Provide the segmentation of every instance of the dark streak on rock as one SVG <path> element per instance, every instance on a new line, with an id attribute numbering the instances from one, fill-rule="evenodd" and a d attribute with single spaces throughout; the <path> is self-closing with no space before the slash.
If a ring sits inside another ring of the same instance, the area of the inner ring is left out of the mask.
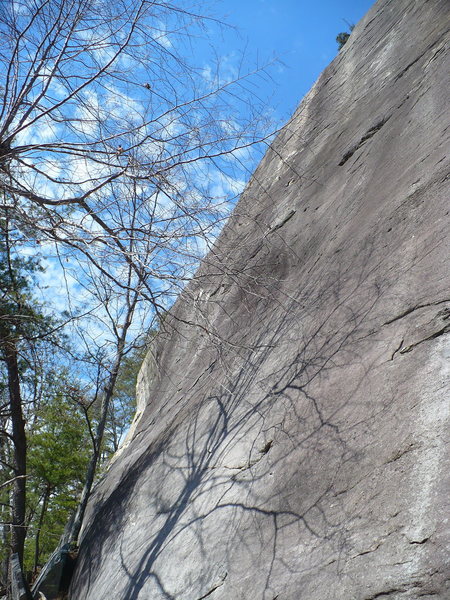
<path id="1" fill-rule="evenodd" d="M 404 592 L 406 590 L 403 588 L 394 588 L 389 590 L 388 590 L 377 593 L 374 595 L 364 598 L 364 600 L 374 600 L 382 597 Z"/>
<path id="2" fill-rule="evenodd" d="M 225 575 L 222 581 L 221 581 L 212 587 L 208 592 L 197 599 L 198 600 L 202 600 L 208 597 L 216 590 L 224 584 L 224 580 L 226 579 L 227 575 L 226 573 Z"/>
<path id="3" fill-rule="evenodd" d="M 415 541 L 411 541 L 410 544 L 419 545 L 426 543 L 430 538 L 431 537 L 427 537 L 422 540 Z"/>
<path id="4" fill-rule="evenodd" d="M 398 320 L 403 318 L 408 315 L 417 310 L 425 307 L 438 305 L 443 303 L 450 302 L 450 299 L 445 299 L 434 302 L 431 302 L 418 305 L 405 310 L 405 311 L 393 318 L 383 323 L 383 326 L 390 324 Z"/>
<path id="5" fill-rule="evenodd" d="M 415 59 L 415 60 L 410 63 L 396 76 L 394 81 L 396 81 L 403 77 L 404 74 L 422 58 L 425 53 L 426 52 L 424 52 Z"/>
<path id="6" fill-rule="evenodd" d="M 404 74 L 422 58 L 423 58 L 426 53 L 436 45 L 436 40 L 434 40 L 418 57 L 411 62 L 395 77 L 394 82 L 398 81 L 399 79 L 403 77 Z M 429 61 L 428 64 L 433 61 L 443 48 L 439 48 Z"/>
<path id="7" fill-rule="evenodd" d="M 400 351 L 403 345 L 404 340 L 403 337 L 399 345 L 393 353 L 392 352 L 391 358 L 390 360 L 392 361 L 397 353 L 398 352 Z"/>
<path id="8" fill-rule="evenodd" d="M 375 125 L 368 130 L 362 137 L 358 143 L 352 147 L 349 151 L 345 153 L 343 157 L 339 163 L 339 167 L 340 166 L 344 165 L 363 144 L 368 140 L 375 135 L 375 133 L 381 129 L 389 119 L 390 115 L 380 121 Z"/>
<path id="9" fill-rule="evenodd" d="M 392 455 L 384 464 L 389 464 L 398 460 L 408 453 L 413 451 L 417 449 L 417 445 L 412 443 L 407 447 L 399 450 Z"/>
<path id="10" fill-rule="evenodd" d="M 445 327 L 427 337 L 416 342 L 407 347 L 400 350 L 400 354 L 404 354 L 409 352 L 422 343 L 441 336 L 450 331 L 450 325 L 446 325 Z"/>

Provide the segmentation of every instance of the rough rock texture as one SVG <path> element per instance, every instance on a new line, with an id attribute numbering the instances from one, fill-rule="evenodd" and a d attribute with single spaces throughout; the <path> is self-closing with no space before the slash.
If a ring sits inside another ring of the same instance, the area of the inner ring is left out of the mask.
<path id="1" fill-rule="evenodd" d="M 448 382 L 450 313 L 448 223 L 448 55 L 449 4 L 447 0 L 380 0 L 356 27 L 348 43 L 315 84 L 259 166 L 216 247 L 175 307 L 167 330 L 152 351 L 157 372 L 141 374 L 140 392 L 147 402 L 132 439 L 97 488 L 89 509 L 72 595 L 72 600 L 201 600 L 369 600 L 444 599 L 450 597 L 446 544 L 448 537 L 449 464 L 445 441 L 449 429 Z"/>

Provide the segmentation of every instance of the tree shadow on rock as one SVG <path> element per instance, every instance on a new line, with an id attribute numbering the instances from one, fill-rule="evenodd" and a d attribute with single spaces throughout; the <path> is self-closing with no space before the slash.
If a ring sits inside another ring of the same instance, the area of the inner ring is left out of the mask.
<path id="1" fill-rule="evenodd" d="M 348 426 L 346 415 L 354 394 L 358 394 L 366 373 L 359 363 L 372 331 L 371 317 L 385 289 L 375 279 L 379 265 L 371 266 L 372 248 L 367 246 L 358 276 L 353 268 L 343 269 L 338 262 L 328 279 L 311 277 L 306 288 L 295 295 L 284 293 L 282 280 L 264 288 L 265 272 L 256 276 L 260 284 L 256 294 L 251 282 L 234 282 L 235 294 L 246 297 L 253 310 L 246 330 L 239 335 L 239 322 L 227 319 L 228 335 L 220 330 L 200 342 L 209 354 L 208 367 L 187 391 L 181 390 L 182 400 L 175 410 L 170 377 L 165 377 L 165 400 L 159 403 L 167 423 L 164 436 L 154 439 L 146 449 L 143 435 L 134 439 L 129 449 L 139 448 L 140 455 L 125 471 L 109 496 L 97 496 L 95 514 L 85 531 L 81 547 L 76 589 L 95 589 L 98 597 L 136 598 L 199 599 L 226 589 L 228 597 L 239 597 L 239 589 L 250 589 L 248 578 L 253 578 L 254 598 L 275 599 L 279 582 L 311 572 L 329 562 L 337 562 L 343 547 L 341 506 L 330 500 L 339 469 L 356 451 L 340 428 Z M 341 370 L 355 361 L 353 382 L 333 397 L 334 379 L 342 386 Z M 204 322 L 217 322 L 224 305 L 216 301 Z M 373 412 L 354 415 L 354 423 L 371 419 Z M 106 577 L 100 570 L 106 564 L 110 571 Z M 184 358 L 180 357 L 177 369 L 183 370 Z"/>

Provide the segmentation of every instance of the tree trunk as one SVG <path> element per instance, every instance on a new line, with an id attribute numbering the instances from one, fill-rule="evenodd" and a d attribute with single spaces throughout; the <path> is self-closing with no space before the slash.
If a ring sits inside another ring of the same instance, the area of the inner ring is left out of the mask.
<path id="1" fill-rule="evenodd" d="M 51 490 L 48 484 L 45 489 L 42 503 L 42 507 L 35 539 L 35 545 L 34 568 L 34 572 L 36 573 L 38 565 L 40 552 L 40 535 L 43 524 L 44 519 L 47 509 Z"/>
<path id="2" fill-rule="evenodd" d="M 12 492 L 12 514 L 11 549 L 12 553 L 17 553 L 21 567 L 23 567 L 24 546 L 26 534 L 26 462 L 27 446 L 25 430 L 25 422 L 23 416 L 21 395 L 19 379 L 19 371 L 16 348 L 10 343 L 5 350 L 5 360 L 7 368 L 9 394 L 11 414 L 13 445 L 13 459 L 15 479 Z"/>
<path id="3" fill-rule="evenodd" d="M 92 457 L 88 466 L 85 482 L 78 507 L 75 516 L 69 541 L 70 543 L 77 544 L 85 512 L 92 488 L 97 467 L 101 451 L 101 447 L 108 413 L 109 406 L 114 390 L 123 354 L 124 343 L 120 343 L 110 375 L 103 394 L 99 421 L 97 426 Z"/>
<path id="4" fill-rule="evenodd" d="M 135 290 L 133 299 L 129 299 L 127 312 L 120 334 L 117 339 L 116 354 L 104 392 L 101 406 L 100 417 L 95 436 L 93 454 L 87 471 L 85 483 L 71 529 L 68 540 L 70 544 L 78 544 L 78 540 L 82 525 L 87 505 L 91 492 L 100 455 L 104 432 L 108 414 L 109 407 L 114 391 L 120 367 L 123 359 L 127 332 L 131 325 L 137 302 L 138 302 L 139 292 Z"/>
<path id="5" fill-rule="evenodd" d="M 15 478 L 11 498 L 12 509 L 11 528 L 11 556 L 17 555 L 19 567 L 23 575 L 23 566 L 24 548 L 26 533 L 26 466 L 27 444 L 25 429 L 25 421 L 23 417 L 18 362 L 17 349 L 14 343 L 9 342 L 4 349 L 4 357 L 7 369 L 13 443 L 13 462 Z M 32 600 L 31 594 L 26 579 L 22 577 L 26 597 Z"/>
<path id="6" fill-rule="evenodd" d="M 10 546 L 10 529 L 7 523 L 11 520 L 10 507 L 10 493 L 9 486 L 5 486 L 0 493 L 0 526 L 1 530 L 0 539 L 1 556 L 0 563 L 0 588 L 6 588 L 8 580 L 9 564 L 8 550 Z M 6 431 L 6 425 L 2 423 L 0 435 L 0 460 L 2 464 L 0 468 L 0 475 L 6 474 L 6 468 L 3 472 L 3 465 L 7 465 L 8 461 L 6 442 L 6 438 L 2 439 L 1 432 Z M 5 476 L 3 480 L 11 478 Z M 10 475 L 9 470 L 7 475 Z"/>

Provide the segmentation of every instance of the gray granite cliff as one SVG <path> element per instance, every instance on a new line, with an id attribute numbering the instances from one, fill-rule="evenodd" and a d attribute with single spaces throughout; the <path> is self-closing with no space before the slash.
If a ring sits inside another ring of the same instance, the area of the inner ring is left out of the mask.
<path id="1" fill-rule="evenodd" d="M 448 0 L 379 0 L 354 30 L 347 44 L 316 82 L 257 169 L 216 246 L 177 303 L 142 370 L 139 385 L 140 412 L 130 440 L 97 487 L 91 501 L 72 588 L 71 600 L 443 600 L 450 597 L 448 558 L 449 526 L 449 388 L 450 356 L 449 221 Z"/>

